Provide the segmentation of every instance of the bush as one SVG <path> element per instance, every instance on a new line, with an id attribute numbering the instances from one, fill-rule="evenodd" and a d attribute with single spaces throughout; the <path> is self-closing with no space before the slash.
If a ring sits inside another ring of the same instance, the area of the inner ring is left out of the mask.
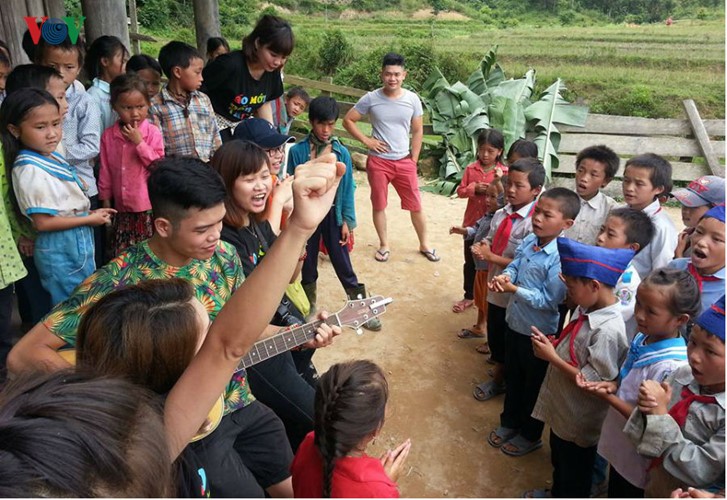
<path id="1" fill-rule="evenodd" d="M 338 29 L 334 29 L 324 33 L 319 54 L 318 67 L 324 74 L 329 75 L 335 74 L 338 67 L 344 63 L 351 60 L 353 56 L 353 47 L 344 35 L 342 31 Z"/>
<path id="2" fill-rule="evenodd" d="M 650 88 L 643 85 L 634 85 L 628 93 L 621 90 L 608 91 L 601 93 L 595 102 L 591 103 L 591 112 L 605 114 L 630 116 L 654 118 L 665 116 L 660 108 L 659 100 L 654 98 L 653 92 Z"/>
<path id="3" fill-rule="evenodd" d="M 170 15 L 170 11 L 169 2 L 166 0 L 139 0 L 137 13 L 138 20 L 141 26 L 148 28 L 160 28 L 164 27 Z"/>
<path id="4" fill-rule="evenodd" d="M 250 25 L 254 20 L 252 14 L 256 12 L 259 8 L 257 0 L 219 0 L 219 15 L 221 27 L 230 27 L 242 25 Z M 275 11 L 274 7 L 269 7 Z M 263 14 L 267 12 L 263 11 Z"/>

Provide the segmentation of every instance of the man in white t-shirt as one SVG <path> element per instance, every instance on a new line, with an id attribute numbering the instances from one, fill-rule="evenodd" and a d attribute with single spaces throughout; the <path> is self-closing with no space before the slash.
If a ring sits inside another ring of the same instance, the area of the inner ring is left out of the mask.
<path id="1" fill-rule="evenodd" d="M 401 87 L 406 75 L 403 56 L 394 53 L 384 55 L 381 74 L 383 87 L 364 95 L 344 118 L 343 125 L 350 134 L 368 147 L 367 174 L 371 190 L 371 199 L 373 211 L 373 220 L 380 242 L 375 257 L 377 261 L 386 262 L 390 255 L 387 230 L 386 210 L 389 184 L 393 185 L 400 197 L 402 209 L 409 211 L 419 242 L 419 252 L 434 263 L 440 259 L 435 250 L 428 245 L 426 237 L 426 222 L 422 209 L 417 173 L 417 164 L 422 145 L 423 132 L 422 105 L 418 95 Z M 371 138 L 361 132 L 356 123 L 367 115 L 373 128 Z M 408 137 L 411 132 L 411 145 Z"/>

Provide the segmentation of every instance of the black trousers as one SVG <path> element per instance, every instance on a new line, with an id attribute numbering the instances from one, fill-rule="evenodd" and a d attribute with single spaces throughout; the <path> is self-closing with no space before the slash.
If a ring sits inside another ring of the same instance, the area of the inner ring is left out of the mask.
<path id="1" fill-rule="evenodd" d="M 622 476 L 610 465 L 609 470 L 608 492 L 607 494 L 608 498 L 644 498 L 645 491 L 632 484 Z"/>
<path id="2" fill-rule="evenodd" d="M 463 276 L 464 299 L 469 300 L 473 300 L 474 281 L 476 272 L 474 258 L 471 251 L 471 248 L 473 244 L 473 240 L 464 239 L 464 253 Z"/>
<path id="3" fill-rule="evenodd" d="M 335 209 L 333 206 L 308 241 L 306 249 L 307 255 L 302 268 L 302 284 L 306 285 L 315 282 L 318 277 L 318 264 L 319 244 L 321 237 L 326 247 L 331 263 L 342 286 L 346 290 L 358 287 L 359 283 L 356 275 L 353 269 L 347 245 L 340 245 L 341 229 L 336 220 Z"/>
<path id="4" fill-rule="evenodd" d="M 597 445 L 584 448 L 572 442 L 561 439 L 551 430 L 550 434 L 551 462 L 553 466 L 553 486 L 551 492 L 554 498 L 589 498 L 591 489 L 592 471 L 597 452 Z"/>
<path id="5" fill-rule="evenodd" d="M 314 405 L 315 389 L 298 372 L 290 351 L 270 358 L 247 369 L 248 379 L 253 395 L 261 402 L 271 409 L 282 420 L 291 448 L 295 452 L 307 433 L 313 430 L 314 420 Z"/>
<path id="6" fill-rule="evenodd" d="M 13 296 L 13 283 L 0 290 L 0 381 L 5 379 L 6 358 L 13 345 L 12 339 L 11 325 Z"/>
<path id="7" fill-rule="evenodd" d="M 37 324 L 51 309 L 51 300 L 50 295 L 42 286 L 39 275 L 32 256 L 23 258 L 23 263 L 28 273 L 25 277 L 15 283 L 15 290 L 17 297 L 19 314 L 23 323 Z"/>
<path id="8" fill-rule="evenodd" d="M 544 426 L 543 422 L 533 418 L 531 414 L 537 400 L 541 385 L 544 379 L 548 366 L 548 362 L 535 357 L 533 350 L 530 336 L 518 333 L 508 327 L 506 334 L 506 357 L 505 361 L 507 390 L 501 415 L 501 426 L 518 430 L 523 437 L 530 441 L 535 441 L 541 438 Z M 590 474 L 587 478 L 590 482 Z"/>

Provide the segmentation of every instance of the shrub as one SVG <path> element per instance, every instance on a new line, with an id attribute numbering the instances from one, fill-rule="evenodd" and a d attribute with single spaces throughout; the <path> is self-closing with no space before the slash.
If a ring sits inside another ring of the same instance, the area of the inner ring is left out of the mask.
<path id="1" fill-rule="evenodd" d="M 325 31 L 319 52 L 318 67 L 324 74 L 331 75 L 335 74 L 338 67 L 344 63 L 351 60 L 353 55 L 353 46 L 346 38 L 342 31 L 338 29 Z"/>

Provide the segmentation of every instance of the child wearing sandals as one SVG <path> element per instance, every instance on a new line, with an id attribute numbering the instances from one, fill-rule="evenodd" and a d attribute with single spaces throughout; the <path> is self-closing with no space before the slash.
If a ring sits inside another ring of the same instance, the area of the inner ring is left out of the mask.
<path id="1" fill-rule="evenodd" d="M 504 149 L 504 138 L 501 132 L 495 129 L 483 129 L 477 139 L 477 159 L 466 167 L 460 184 L 457 190 L 457 195 L 461 198 L 467 198 L 467 203 L 462 223 L 462 227 L 474 226 L 487 212 L 486 198 L 488 185 L 495 179 L 507 173 L 507 168 L 501 162 Z M 471 248 L 474 242 L 469 238 L 464 238 L 464 263 L 463 267 L 464 285 L 464 298 L 453 304 L 452 311 L 460 314 L 473 305 L 473 294 L 476 268 Z"/>
<path id="2" fill-rule="evenodd" d="M 547 490 L 530 490 L 525 497 L 590 497 L 591 475 L 597 455 L 597 446 L 602 424 L 609 405 L 596 396 L 583 393 L 576 383 L 577 379 L 597 382 L 615 380 L 626 354 L 628 345 L 619 303 L 613 289 L 634 255 L 634 250 L 595 247 L 564 238 L 558 238 L 558 250 L 569 299 L 578 306 L 574 317 L 554 342 L 533 326 L 532 345 L 536 357 L 549 364 L 532 416 L 550 426 L 551 461 L 554 467 L 552 489 L 549 496 Z"/>
<path id="3" fill-rule="evenodd" d="M 557 238 L 572 225 L 581 207 L 576 193 L 568 189 L 556 187 L 545 191 L 537 202 L 532 218 L 532 233 L 523 239 L 512 262 L 490 282 L 490 291 L 512 293 L 506 312 L 505 373 L 507 388 L 499 427 L 490 432 L 487 442 L 509 456 L 522 456 L 542 447 L 543 422 L 531 417 L 548 366 L 547 362 L 536 357 L 531 339 L 532 326 L 553 335 L 557 330 L 559 317 L 558 306 L 566 296 L 566 286 L 559 277 L 561 268 Z"/>
<path id="4" fill-rule="evenodd" d="M 580 387 L 601 398 L 611 405 L 604 421 L 598 446 L 599 452 L 610 464 L 608 487 L 608 497 L 613 498 L 643 497 L 650 460 L 641 457 L 622 430 L 638 400 L 638 388 L 643 380 L 662 381 L 680 366 L 687 364 L 686 344 L 678 329 L 699 311 L 699 295 L 695 280 L 686 272 L 664 268 L 652 272 L 639 286 L 635 315 L 638 322 L 639 334 L 634 338 L 617 380 L 609 382 L 589 382 L 584 379 L 577 380 Z"/>
<path id="5" fill-rule="evenodd" d="M 474 302 L 477 309 L 477 321 L 474 326 L 462 329 L 457 335 L 459 339 L 478 338 L 484 338 L 488 305 L 487 298 L 488 263 L 480 251 L 482 243 L 490 231 L 490 225 L 496 211 L 502 207 L 504 201 L 503 194 L 503 184 L 500 176 L 496 172 L 496 177 L 488 186 L 486 192 L 486 212 L 472 227 L 458 226 L 450 227 L 450 234 L 461 234 L 466 240 L 471 239 L 471 252 L 474 258 L 475 271 L 474 290 Z M 485 353 L 489 353 L 489 348 L 484 344 Z M 480 347 L 477 352 L 481 352 Z"/>
<path id="6" fill-rule="evenodd" d="M 535 205 L 535 201 L 545 181 L 545 168 L 536 158 L 523 158 L 510 165 L 504 193 L 507 204 L 494 214 L 488 235 L 477 249 L 488 263 L 488 279 L 500 274 L 506 266 L 512 262 L 516 250 L 522 241 L 532 231 L 531 218 Z M 487 297 L 488 306 L 487 313 L 487 338 L 491 354 L 491 360 L 494 365 L 492 380 L 477 384 L 472 395 L 479 401 L 485 401 L 505 392 L 505 349 L 506 309 L 512 294 L 489 290 Z"/>

